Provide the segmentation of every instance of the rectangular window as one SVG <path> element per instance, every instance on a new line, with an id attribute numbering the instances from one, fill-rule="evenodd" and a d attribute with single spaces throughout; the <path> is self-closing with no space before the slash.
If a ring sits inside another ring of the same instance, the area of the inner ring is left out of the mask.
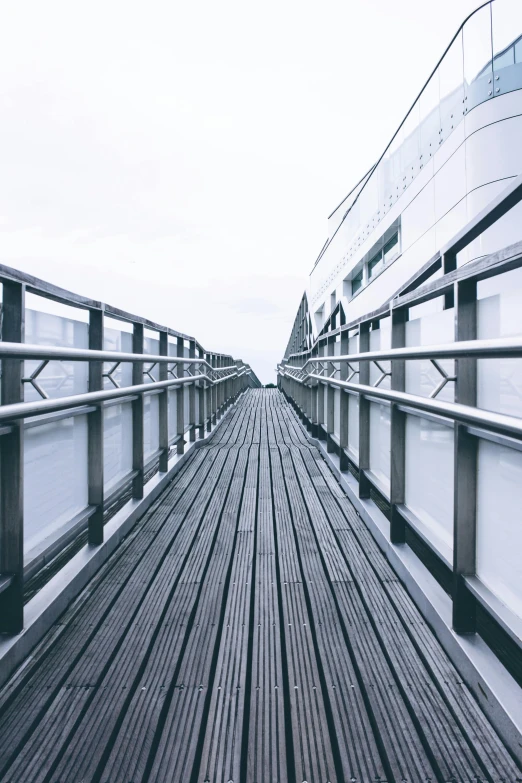
<path id="1" fill-rule="evenodd" d="M 380 266 L 382 261 L 382 251 L 380 251 L 374 256 L 372 257 L 368 263 L 368 276 L 370 279 Z"/>
<path id="2" fill-rule="evenodd" d="M 353 277 L 351 282 L 352 284 L 352 295 L 353 295 L 362 287 L 363 281 L 363 272 L 362 270 L 354 277 Z"/>
<path id="3" fill-rule="evenodd" d="M 399 253 L 398 234 L 395 234 L 385 245 L 383 251 L 384 261 L 385 265 L 395 258 Z"/>

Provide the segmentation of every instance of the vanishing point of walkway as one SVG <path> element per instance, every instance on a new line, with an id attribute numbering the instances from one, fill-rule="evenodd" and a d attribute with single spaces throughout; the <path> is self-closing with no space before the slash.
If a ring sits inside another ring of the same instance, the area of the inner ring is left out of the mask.
<path id="1" fill-rule="evenodd" d="M 205 448 L 199 449 L 137 526 L 0 694 L 0 780 L 16 783 L 160 783 L 285 783 L 511 781 L 519 780 L 521 774 L 315 448 L 310 446 L 293 411 L 277 391 L 262 390 L 245 393 Z"/>

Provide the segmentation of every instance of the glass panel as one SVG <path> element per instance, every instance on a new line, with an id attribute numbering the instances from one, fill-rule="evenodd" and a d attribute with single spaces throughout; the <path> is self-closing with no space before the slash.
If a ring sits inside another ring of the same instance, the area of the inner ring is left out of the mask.
<path id="1" fill-rule="evenodd" d="M 133 342 L 133 338 L 130 332 L 110 327 L 104 327 L 104 350 L 127 352 L 132 352 Z M 119 365 L 111 374 L 116 384 L 121 387 L 132 385 L 132 364 L 127 362 Z M 109 377 L 104 377 L 104 389 L 114 388 L 114 384 Z M 114 365 L 105 361 L 104 366 L 104 372 L 110 372 Z"/>
<path id="2" fill-rule="evenodd" d="M 375 272 L 380 267 L 382 259 L 382 251 L 379 251 L 368 263 L 368 276 L 370 279 Z"/>
<path id="3" fill-rule="evenodd" d="M 183 388 L 184 408 L 184 423 L 185 431 L 187 431 L 189 424 L 189 387 L 185 384 Z"/>
<path id="4" fill-rule="evenodd" d="M 522 306 L 522 269 L 517 269 L 484 281 L 478 284 L 478 339 L 485 339 L 505 337 L 519 337 L 522 333 L 520 314 Z M 514 358 L 508 359 L 482 359 L 477 361 L 477 385 L 478 405 L 483 408 L 519 417 L 522 409 L 522 359 Z"/>
<path id="5" fill-rule="evenodd" d="M 439 77 L 441 134 L 442 140 L 446 139 L 457 124 L 462 120 L 464 113 L 464 84 L 463 61 L 463 35 L 461 31 L 451 46 L 439 67 Z"/>
<path id="6" fill-rule="evenodd" d="M 339 389 L 335 389 L 334 394 L 334 433 L 339 439 L 340 435 L 340 407 L 341 395 L 343 392 Z"/>
<path id="7" fill-rule="evenodd" d="M 177 433 L 177 392 L 173 389 L 169 389 L 168 398 L 168 403 L 169 409 L 168 413 L 169 423 L 169 440 L 173 439 Z"/>
<path id="8" fill-rule="evenodd" d="M 44 548 L 66 529 L 68 522 L 88 505 L 87 444 L 87 417 L 83 415 L 44 424 L 24 431 L 24 549 L 26 554 L 32 550 Z"/>
<path id="9" fill-rule="evenodd" d="M 352 295 L 356 293 L 362 286 L 363 282 L 363 272 L 361 271 L 358 275 L 353 278 L 352 279 L 351 283 L 352 291 Z"/>
<path id="10" fill-rule="evenodd" d="M 498 598 L 520 617 L 522 617 L 522 599 L 520 587 L 522 583 L 522 523 L 520 515 L 522 504 L 522 453 L 500 445 L 480 440 L 478 452 L 477 512 L 477 575 L 492 591 Z"/>
<path id="11" fill-rule="evenodd" d="M 359 398 L 351 394 L 349 395 L 348 414 L 348 451 L 354 462 L 357 464 L 359 455 Z"/>
<path id="12" fill-rule="evenodd" d="M 119 481 L 132 472 L 132 403 L 125 403 L 120 405 L 114 405 L 104 409 L 104 481 L 106 493 L 110 492 L 111 488 Z"/>
<path id="13" fill-rule="evenodd" d="M 518 0 L 502 0 L 502 2 L 493 2 L 492 7 L 493 50 L 494 94 L 504 93 L 522 88 L 522 3 Z"/>
<path id="14" fill-rule="evenodd" d="M 396 257 L 399 253 L 398 234 L 395 234 L 385 245 L 383 250 L 384 262 L 385 264 L 388 263 Z"/>
<path id="15" fill-rule="evenodd" d="M 390 406 L 371 402 L 370 405 L 370 469 L 384 485 L 389 492 L 390 472 Z"/>
<path id="16" fill-rule="evenodd" d="M 454 314 L 453 309 L 444 310 L 412 320 L 406 323 L 406 346 L 416 346 L 454 342 Z M 406 362 L 406 391 L 412 394 L 428 397 L 442 380 L 442 375 L 429 360 L 411 360 Z M 449 381 L 436 397 L 437 399 L 450 402 L 454 402 L 454 383 Z M 438 363 L 448 376 L 454 376 L 454 360 L 438 360 Z"/>
<path id="17" fill-rule="evenodd" d="M 381 170 L 380 177 L 380 188 L 382 196 L 382 213 L 386 214 L 403 191 L 401 174 L 402 170 L 401 160 L 403 136 L 403 129 L 401 128 L 385 154 L 379 166 Z"/>
<path id="18" fill-rule="evenodd" d="M 493 94 L 492 81 L 492 44 L 491 11 L 489 4 L 474 13 L 466 23 L 463 29 L 464 74 L 465 90 L 465 113 L 469 112 L 473 107 L 490 98 Z"/>
<path id="19" fill-rule="evenodd" d="M 156 454 L 159 448 L 159 395 L 153 395 L 149 394 L 144 397 L 144 459 L 146 461 Z"/>
<path id="20" fill-rule="evenodd" d="M 405 120 L 402 131 L 403 140 L 401 154 L 402 190 L 413 180 L 420 170 L 420 146 L 421 142 L 420 133 L 420 120 L 419 105 L 418 101 Z"/>
<path id="21" fill-rule="evenodd" d="M 88 324 L 69 318 L 26 308 L 25 342 L 41 345 L 76 348 L 88 348 Z M 88 391 L 88 367 L 87 362 L 51 361 L 38 374 L 35 381 L 50 398 L 59 398 Z M 43 396 L 29 383 L 24 383 L 24 400 L 30 402 L 40 400 Z M 42 364 L 41 360 L 29 360 L 25 364 L 25 378 L 35 373 Z M 32 296 L 31 301 L 39 300 L 40 297 Z"/>
<path id="22" fill-rule="evenodd" d="M 408 415 L 406 419 L 405 499 L 406 505 L 434 534 L 434 544 L 437 538 L 441 539 L 447 547 L 453 548 L 453 478 L 454 448 L 453 429 L 419 417 Z"/>
<path id="23" fill-rule="evenodd" d="M 429 81 L 419 99 L 420 129 L 420 143 L 421 161 L 422 167 L 426 165 L 438 149 L 441 138 L 441 133 L 439 99 L 439 75 L 437 71 Z"/>

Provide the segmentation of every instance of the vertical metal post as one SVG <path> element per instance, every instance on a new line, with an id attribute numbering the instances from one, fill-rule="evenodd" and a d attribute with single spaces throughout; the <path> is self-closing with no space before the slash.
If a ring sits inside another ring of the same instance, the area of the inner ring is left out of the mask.
<path id="1" fill-rule="evenodd" d="M 24 441 L 23 437 L 24 427 L 23 420 L 11 423 L 11 431 L 0 437 L 0 575 L 12 578 L 9 586 L 0 593 L 0 632 L 12 634 L 19 633 L 23 628 L 23 598 L 24 578 L 23 573 L 24 561 L 23 472 L 24 461 L 23 454 Z M 2 341 L 23 343 L 25 328 L 25 284 L 5 281 L 3 285 L 2 326 Z M 19 359 L 2 359 L 1 405 L 23 402 L 23 361 Z"/>
<path id="2" fill-rule="evenodd" d="M 182 455 L 184 451 L 185 440 L 184 439 L 185 428 L 184 415 L 184 386 L 182 383 L 176 390 L 177 422 L 177 434 L 178 438 L 177 443 L 177 454 Z M 184 357 L 184 339 L 181 337 L 177 337 L 177 357 Z M 184 363 L 177 362 L 176 365 L 176 374 L 178 378 L 184 377 L 185 373 L 185 367 Z"/>
<path id="3" fill-rule="evenodd" d="M 212 384 L 208 382 L 205 389 L 206 407 L 206 414 L 207 418 L 206 427 L 207 432 L 211 432 L 212 426 Z M 211 365 L 211 356 L 208 352 L 205 356 L 206 361 Z M 206 368 L 206 374 L 209 374 L 210 372 L 209 368 Z"/>
<path id="4" fill-rule="evenodd" d="M 194 442 L 196 439 L 196 392 L 195 383 L 191 383 L 189 386 L 189 423 L 190 427 L 189 438 L 190 442 Z M 189 342 L 189 358 L 195 358 L 196 353 L 195 348 L 195 342 L 192 338 Z M 189 365 L 191 374 L 194 374 L 195 365 Z"/>
<path id="5" fill-rule="evenodd" d="M 317 393 L 317 421 L 318 425 L 317 430 L 317 436 L 319 440 L 325 440 L 325 427 L 324 406 L 325 388 L 323 382 L 318 382 Z M 319 344 L 318 351 L 318 356 L 321 357 L 325 355 L 325 347 L 323 344 Z M 321 363 L 318 375 L 324 375 L 324 365 Z"/>
<path id="6" fill-rule="evenodd" d="M 476 602 L 466 586 L 464 576 L 474 574 L 476 569 L 476 507 L 478 440 L 468 433 L 465 426 L 454 422 L 454 540 L 453 563 L 453 629 L 458 633 L 473 633 L 476 629 Z M 476 281 L 462 281 L 455 284 L 455 341 L 472 340 L 477 339 L 477 306 L 476 302 L 477 290 Z M 456 363 L 455 402 L 475 407 L 477 403 L 477 374 L 475 358 L 459 358 Z"/>
<path id="7" fill-rule="evenodd" d="M 163 473 L 167 472 L 168 468 L 169 442 L 169 429 L 168 400 L 169 392 L 166 388 L 159 396 L 159 447 L 160 451 L 159 464 L 159 471 Z M 168 332 L 159 332 L 159 352 L 161 356 L 168 356 Z M 160 363 L 159 368 L 159 377 L 160 381 L 168 380 L 168 363 Z"/>
<path id="8" fill-rule="evenodd" d="M 348 445 L 348 431 L 349 409 L 349 395 L 341 389 L 340 394 L 340 469 L 342 473 L 348 471 L 348 458 L 346 452 Z M 340 355 L 347 355 L 349 351 L 349 341 L 348 330 L 341 332 L 340 349 Z M 348 366 L 347 362 L 340 363 L 340 379 L 345 381 L 348 377 Z"/>
<path id="9" fill-rule="evenodd" d="M 318 397 L 318 385 L 317 381 L 313 381 L 313 385 L 311 387 L 311 426 L 310 433 L 313 438 L 318 438 L 318 406 L 319 402 Z M 317 356 L 317 346 L 312 351 L 312 357 Z M 313 365 L 314 373 L 316 375 L 316 364 Z"/>
<path id="10" fill-rule="evenodd" d="M 222 409 L 221 411 L 222 406 L 223 384 L 218 382 L 217 387 L 216 416 L 218 421 L 221 417 Z M 220 355 L 216 360 L 217 364 L 216 365 L 220 370 L 223 365 L 222 357 Z"/>
<path id="11" fill-rule="evenodd" d="M 390 535 L 391 542 L 396 544 L 406 542 L 406 528 L 405 521 L 397 507 L 405 502 L 405 461 L 406 427 L 406 414 L 398 409 L 396 403 L 391 403 L 390 415 L 391 419 L 390 425 L 390 498 L 391 512 Z M 408 311 L 404 309 L 394 310 L 392 307 L 391 312 L 392 323 L 391 344 L 392 349 L 405 347 L 406 342 L 406 323 Z M 405 360 L 391 360 L 391 390 L 405 391 Z"/>
<path id="12" fill-rule="evenodd" d="M 96 509 L 89 519 L 88 528 L 88 543 L 94 545 L 100 545 L 104 539 L 103 524 L 104 502 L 104 455 L 103 432 L 104 419 L 103 402 L 87 416 L 88 428 L 88 503 Z M 103 310 L 93 309 L 89 311 L 89 350 L 103 350 Z M 89 392 L 103 390 L 103 363 L 99 361 L 89 361 Z"/>
<path id="13" fill-rule="evenodd" d="M 335 393 L 335 388 L 329 384 L 326 388 L 326 393 L 327 397 L 326 402 L 327 411 L 326 420 L 327 446 L 327 452 L 335 452 L 335 444 L 332 438 L 332 434 L 334 433 L 334 415 Z M 333 338 L 328 338 L 327 345 L 327 355 L 332 355 L 335 351 L 335 337 Z M 335 367 L 334 363 L 328 363 L 326 374 L 330 377 Z"/>
<path id="14" fill-rule="evenodd" d="M 133 470 L 136 474 L 133 480 L 132 489 L 133 498 L 138 499 L 143 499 L 144 475 L 144 399 L 143 394 L 139 394 L 137 399 L 133 400 L 132 405 L 133 445 Z M 144 346 L 144 329 L 143 324 L 137 323 L 133 323 L 133 352 L 137 354 L 143 354 Z M 134 385 L 143 383 L 143 361 L 133 361 L 132 381 Z"/>
<path id="15" fill-rule="evenodd" d="M 211 407 L 212 425 L 216 425 L 217 419 L 217 386 L 214 382 L 211 387 L 211 394 L 212 402 Z M 217 358 L 215 354 L 211 354 L 211 364 L 213 368 L 217 368 Z"/>
<path id="16" fill-rule="evenodd" d="M 205 423 L 206 415 L 205 411 L 206 403 L 206 395 L 204 382 L 200 380 L 198 390 L 198 439 L 203 439 L 205 436 Z M 198 357 L 202 359 L 204 358 L 204 354 L 203 350 L 200 346 L 198 349 Z M 204 374 L 204 366 L 199 364 L 197 374 Z"/>
<path id="17" fill-rule="evenodd" d="M 364 498 L 370 497 L 370 483 L 367 474 L 370 468 L 370 402 L 364 395 L 359 395 L 359 497 Z M 359 330 L 359 352 L 361 353 L 369 351 L 370 345 L 370 322 L 360 323 Z M 359 362 L 359 382 L 365 385 L 369 385 L 370 379 L 370 367 L 369 362 Z"/>

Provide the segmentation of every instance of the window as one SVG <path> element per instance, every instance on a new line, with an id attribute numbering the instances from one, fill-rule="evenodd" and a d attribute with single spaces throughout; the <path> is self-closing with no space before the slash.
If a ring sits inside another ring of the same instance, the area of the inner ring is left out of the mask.
<path id="1" fill-rule="evenodd" d="M 362 287 L 363 281 L 363 270 L 361 270 L 356 276 L 352 278 L 351 284 L 352 292 L 352 296 Z"/>
<path id="2" fill-rule="evenodd" d="M 385 245 L 383 249 L 384 263 L 387 264 L 397 256 L 399 252 L 398 234 L 395 234 Z"/>
<path id="3" fill-rule="evenodd" d="M 368 277 L 371 278 L 374 273 L 381 263 L 382 261 L 382 251 L 379 251 L 376 255 L 372 257 L 368 263 Z"/>

